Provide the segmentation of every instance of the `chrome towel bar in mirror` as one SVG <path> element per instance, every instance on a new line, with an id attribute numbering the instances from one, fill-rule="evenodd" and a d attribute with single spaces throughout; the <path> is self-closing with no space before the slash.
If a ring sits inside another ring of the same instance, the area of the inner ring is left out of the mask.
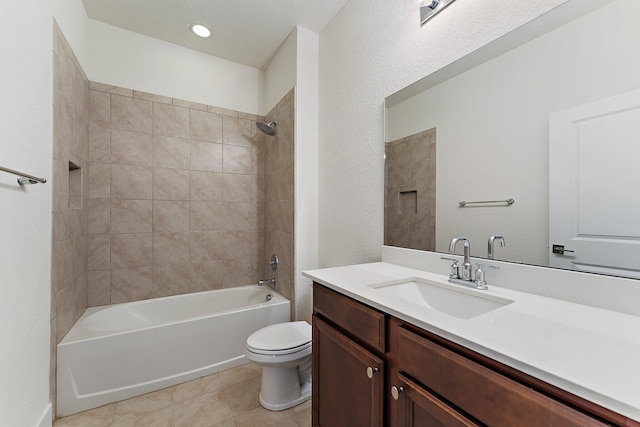
<path id="1" fill-rule="evenodd" d="M 510 206 L 516 202 L 513 198 L 509 198 L 505 200 L 480 201 L 460 201 L 459 204 L 460 207 L 463 207 L 474 204 L 490 204 L 501 203 L 505 203 Z"/>

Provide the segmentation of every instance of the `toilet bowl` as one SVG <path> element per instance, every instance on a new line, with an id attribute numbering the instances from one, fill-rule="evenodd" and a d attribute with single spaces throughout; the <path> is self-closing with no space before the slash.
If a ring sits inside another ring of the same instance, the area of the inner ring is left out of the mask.
<path id="1" fill-rule="evenodd" d="M 252 362 L 262 366 L 262 378 L 259 402 L 264 408 L 274 411 L 278 411 L 290 408 L 306 401 L 311 397 L 311 325 L 304 321 L 299 321 L 271 325 L 254 332 L 247 340 L 245 351 L 245 356 Z"/>

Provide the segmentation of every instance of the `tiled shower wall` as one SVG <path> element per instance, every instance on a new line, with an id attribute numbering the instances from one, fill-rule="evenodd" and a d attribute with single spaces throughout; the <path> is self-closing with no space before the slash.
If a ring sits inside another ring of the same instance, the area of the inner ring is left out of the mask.
<path id="1" fill-rule="evenodd" d="M 414 249 L 435 251 L 436 227 L 436 129 L 434 128 L 387 143 L 385 149 L 385 216 L 384 244 Z"/>
<path id="2" fill-rule="evenodd" d="M 265 254 L 268 258 L 274 253 L 278 255 L 280 262 L 280 268 L 275 275 L 269 268 L 261 275 L 267 279 L 275 276 L 277 280 L 276 290 L 291 300 L 292 319 L 295 319 L 295 304 L 294 279 L 295 275 L 294 254 L 294 119 L 295 115 L 294 104 L 294 88 L 265 116 L 267 121 L 277 120 L 276 136 L 262 136 L 266 148 L 265 177 L 266 186 L 265 191 L 266 206 L 265 215 Z"/>
<path id="3" fill-rule="evenodd" d="M 264 176 L 265 148 L 255 125 L 261 117 L 112 86 L 90 83 L 88 267 L 88 304 L 92 306 L 166 296 L 256 283 L 266 260 L 264 253 Z"/>
<path id="4" fill-rule="evenodd" d="M 65 335 L 87 306 L 87 291 L 88 201 L 86 197 L 88 144 L 89 83 L 70 47 L 58 27 L 54 23 L 53 37 L 54 103 L 53 109 L 54 119 L 52 195 L 52 258 L 51 281 L 51 399 L 55 402 L 56 345 Z"/>
<path id="5" fill-rule="evenodd" d="M 257 283 L 259 279 L 278 278 L 277 290 L 294 303 L 293 207 L 294 103 L 293 89 L 268 114 L 269 119 L 278 119 L 277 136 L 267 137 L 256 129 L 255 122 L 262 117 L 127 89 L 89 82 L 61 31 L 54 23 L 54 125 L 52 197 L 51 395 L 55 411 L 56 389 L 56 346 L 87 307 L 148 298 Z M 276 273 L 265 269 L 266 261 L 274 252 L 280 258 L 280 269 Z"/>

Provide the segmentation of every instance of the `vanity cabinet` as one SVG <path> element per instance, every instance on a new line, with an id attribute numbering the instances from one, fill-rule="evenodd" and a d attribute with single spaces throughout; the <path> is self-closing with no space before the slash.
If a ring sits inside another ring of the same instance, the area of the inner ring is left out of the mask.
<path id="1" fill-rule="evenodd" d="M 326 427 L 353 426 L 382 426 L 383 406 L 383 387 L 384 361 L 315 316 L 313 323 L 314 366 L 318 367 L 315 371 L 322 372 L 322 376 L 313 379 L 313 425 Z"/>
<path id="2" fill-rule="evenodd" d="M 385 373 L 384 352 L 384 338 L 385 318 L 383 314 L 327 289 L 316 285 L 314 289 L 314 313 L 312 322 L 313 338 L 313 349 L 312 414 L 313 426 L 326 427 L 383 427 L 384 401 L 384 377 Z"/>
<path id="3" fill-rule="evenodd" d="M 636 426 L 640 424 L 475 352 L 352 299 L 314 282 L 313 347 L 313 426 L 351 427 L 378 426 L 569 426 L 582 427 L 611 425 Z"/>
<path id="4" fill-rule="evenodd" d="M 420 393 L 421 401 L 428 399 L 432 402 L 433 414 L 444 413 L 440 417 L 448 416 L 446 424 L 421 424 L 411 421 L 412 406 L 407 403 L 403 405 L 401 393 L 397 401 L 405 409 L 399 409 L 398 425 L 465 425 L 520 426 L 528 425 L 585 427 L 607 425 L 590 416 L 572 408 L 565 404 L 489 368 L 424 337 L 406 329 L 400 323 L 398 327 L 397 342 L 398 367 L 397 380 L 400 385 L 407 384 L 406 388 L 414 395 Z M 418 400 L 409 396 L 408 400 Z M 410 412 L 407 416 L 404 412 Z"/>

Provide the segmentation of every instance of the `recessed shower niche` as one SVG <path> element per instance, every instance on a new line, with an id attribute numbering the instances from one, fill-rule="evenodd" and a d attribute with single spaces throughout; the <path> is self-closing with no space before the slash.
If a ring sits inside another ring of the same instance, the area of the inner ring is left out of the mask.
<path id="1" fill-rule="evenodd" d="M 77 165 L 69 160 L 68 166 L 69 178 L 68 186 L 69 196 L 69 200 L 68 205 L 70 209 L 82 209 L 82 169 Z"/>
<path id="2" fill-rule="evenodd" d="M 417 202 L 417 190 L 413 189 L 412 190 L 400 191 L 399 190 L 398 213 L 403 214 L 413 213 L 416 214 L 418 213 Z"/>
<path id="3" fill-rule="evenodd" d="M 397 246 L 423 250 L 435 250 L 436 180 L 436 128 L 387 142 L 385 150 L 385 226 L 384 245 Z"/>

